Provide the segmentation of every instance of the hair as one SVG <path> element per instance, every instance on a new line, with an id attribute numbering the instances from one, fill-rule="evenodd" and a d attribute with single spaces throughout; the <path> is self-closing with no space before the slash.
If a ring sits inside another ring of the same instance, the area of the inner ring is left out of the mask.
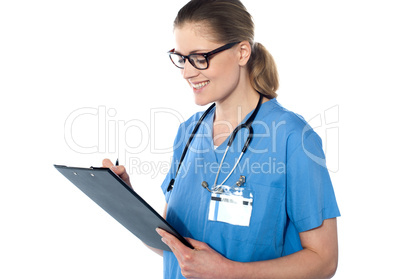
<path id="1" fill-rule="evenodd" d="M 279 86 L 279 80 L 276 65 L 272 56 L 263 45 L 254 41 L 254 25 L 253 20 L 243 4 L 238 0 L 192 0 L 180 9 L 174 22 L 174 28 L 180 28 L 186 23 L 197 23 L 209 28 L 210 34 L 216 42 L 227 43 L 243 41 L 248 41 L 252 49 L 250 58 L 247 65 L 251 83 L 253 88 L 261 94 L 270 99 L 277 97 L 276 92 Z"/>

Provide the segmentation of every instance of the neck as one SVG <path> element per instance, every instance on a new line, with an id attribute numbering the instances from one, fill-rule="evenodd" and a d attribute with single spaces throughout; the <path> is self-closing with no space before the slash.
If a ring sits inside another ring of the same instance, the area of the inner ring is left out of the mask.
<path id="1" fill-rule="evenodd" d="M 213 133 L 213 137 L 214 145 L 218 146 L 222 144 L 235 128 L 240 124 L 247 114 L 254 110 L 257 105 L 259 98 L 259 93 L 252 89 L 251 91 L 247 92 L 244 91 L 238 96 L 233 92 L 230 97 L 225 100 L 216 103 L 215 117 L 214 122 Z"/>
<path id="2" fill-rule="evenodd" d="M 248 92 L 242 92 L 239 94 L 234 93 L 226 99 L 216 103 L 215 119 L 215 123 L 220 122 L 229 122 L 234 127 L 241 123 L 245 116 L 255 109 L 259 99 L 259 93 L 252 89 Z"/>

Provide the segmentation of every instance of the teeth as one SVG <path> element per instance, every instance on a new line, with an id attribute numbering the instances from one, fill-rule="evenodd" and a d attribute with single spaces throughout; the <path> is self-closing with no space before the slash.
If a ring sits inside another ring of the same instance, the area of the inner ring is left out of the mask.
<path id="1" fill-rule="evenodd" d="M 205 81 L 207 82 L 203 82 L 196 84 L 192 84 L 192 85 L 195 89 L 199 89 L 205 86 L 211 82 L 209 81 Z"/>

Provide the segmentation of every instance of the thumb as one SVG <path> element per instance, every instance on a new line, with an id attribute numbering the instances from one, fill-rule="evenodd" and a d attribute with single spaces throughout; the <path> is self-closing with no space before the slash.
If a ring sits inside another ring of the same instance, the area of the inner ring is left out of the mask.
<path id="1" fill-rule="evenodd" d="M 121 165 L 117 166 L 114 165 L 110 159 L 106 158 L 102 161 L 102 167 L 106 168 L 110 168 L 115 174 L 121 177 L 126 183 L 128 185 L 132 188 L 132 186 L 130 182 L 130 179 L 125 167 Z"/>
<path id="2" fill-rule="evenodd" d="M 184 238 L 193 246 L 195 250 L 204 250 L 209 247 L 206 243 L 190 238 L 186 237 Z"/>

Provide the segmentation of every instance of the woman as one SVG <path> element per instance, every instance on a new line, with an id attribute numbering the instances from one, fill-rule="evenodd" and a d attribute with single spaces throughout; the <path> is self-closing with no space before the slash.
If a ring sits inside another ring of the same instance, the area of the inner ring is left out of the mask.
<path id="1" fill-rule="evenodd" d="M 271 56 L 261 44 L 254 42 L 254 27 L 251 17 L 239 0 L 192 0 L 180 10 L 174 22 L 175 48 L 169 52 L 170 59 L 177 66 L 193 91 L 196 105 L 216 104 L 203 116 L 198 112 L 180 126 L 174 145 L 174 163 L 162 186 L 166 198 L 165 217 L 179 233 L 186 237 L 195 249 L 188 248 L 173 236 L 162 230 L 157 231 L 173 252 L 155 251 L 164 256 L 164 278 L 277 278 L 330 278 L 336 272 L 338 253 L 336 219 L 339 212 L 327 169 L 318 158 L 324 158 L 320 139 L 302 118 L 282 107 L 275 99 L 278 86 L 278 79 L 275 64 Z M 112 168 L 129 184 L 129 178 L 123 166 L 114 167 L 110 160 L 104 160 L 103 165 Z M 239 124 L 244 124 L 235 136 L 231 140 L 231 135 Z M 195 132 L 194 128 L 201 117 L 202 121 Z M 186 145 L 192 133 L 193 137 L 186 150 Z M 251 141 L 247 144 L 247 138 L 251 134 Z"/>

